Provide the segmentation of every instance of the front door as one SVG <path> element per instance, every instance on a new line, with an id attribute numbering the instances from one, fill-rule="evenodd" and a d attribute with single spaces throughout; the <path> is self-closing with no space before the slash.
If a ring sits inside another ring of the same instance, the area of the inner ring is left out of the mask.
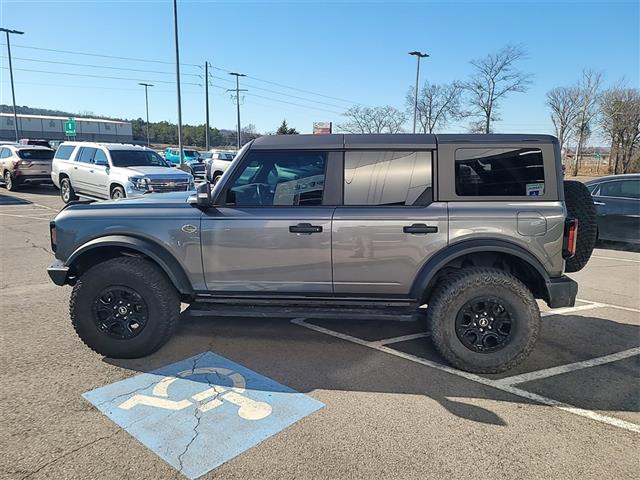
<path id="1" fill-rule="evenodd" d="M 408 296 L 412 285 L 421 268 L 432 255 L 447 245 L 448 229 L 447 204 L 432 202 L 432 153 L 428 151 L 379 151 L 346 151 L 344 162 L 344 205 L 336 209 L 333 219 L 332 230 L 334 289 L 336 294 L 400 296 Z"/>
<path id="2" fill-rule="evenodd" d="M 213 291 L 240 292 L 325 293 L 332 293 L 331 244 L 331 221 L 335 207 L 328 204 L 325 188 L 325 173 L 330 153 L 317 151 L 256 151 L 248 152 L 223 188 L 217 207 L 207 210 L 202 217 L 201 232 L 203 264 L 207 289 Z"/>

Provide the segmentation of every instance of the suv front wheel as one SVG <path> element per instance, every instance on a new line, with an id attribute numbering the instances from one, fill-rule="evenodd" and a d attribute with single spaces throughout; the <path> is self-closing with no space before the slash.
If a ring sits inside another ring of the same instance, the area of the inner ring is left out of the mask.
<path id="1" fill-rule="evenodd" d="M 92 267 L 79 278 L 72 291 L 70 303 L 70 314 L 74 328 L 81 339 L 88 347 L 100 354 L 114 358 L 138 358 L 151 354 L 168 341 L 177 326 L 180 312 L 180 299 L 178 293 L 162 270 L 147 259 L 135 257 L 118 257 L 98 264 Z"/>
<path id="2" fill-rule="evenodd" d="M 431 329 L 433 343 L 441 355 L 454 366 L 463 370 L 476 373 L 499 373 L 510 369 L 522 362 L 531 352 L 536 342 L 540 327 L 540 314 L 537 303 L 529 289 L 519 279 L 500 269 L 474 267 L 464 269 L 445 278 L 434 293 L 428 305 L 427 316 Z"/>

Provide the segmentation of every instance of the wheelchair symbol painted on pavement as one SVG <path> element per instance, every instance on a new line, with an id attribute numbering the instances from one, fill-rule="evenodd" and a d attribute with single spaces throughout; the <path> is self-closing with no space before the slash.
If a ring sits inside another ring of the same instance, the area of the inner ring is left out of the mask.
<path id="1" fill-rule="evenodd" d="M 120 404 L 118 408 L 128 411 L 138 405 L 144 405 L 169 410 L 181 410 L 198 402 L 200 412 L 204 413 L 223 405 L 224 401 L 228 402 L 238 407 L 238 415 L 245 420 L 260 420 L 272 414 L 272 407 L 268 403 L 253 400 L 244 395 L 246 387 L 245 378 L 240 374 L 227 368 L 211 367 L 203 367 L 181 371 L 174 376 L 166 376 L 153 387 L 152 395 L 137 394 Z M 214 374 L 228 377 L 233 383 L 233 387 L 224 387 L 217 385 L 209 385 L 209 388 L 186 399 L 172 401 L 169 397 L 169 387 L 179 378 L 187 378 L 204 374 Z"/>

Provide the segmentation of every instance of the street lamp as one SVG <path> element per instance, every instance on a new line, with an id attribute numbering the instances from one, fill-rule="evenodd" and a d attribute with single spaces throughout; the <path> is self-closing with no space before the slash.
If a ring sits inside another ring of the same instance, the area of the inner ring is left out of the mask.
<path id="1" fill-rule="evenodd" d="M 146 130 L 147 142 L 147 146 L 148 148 L 150 144 L 149 125 L 149 118 L 148 97 L 148 87 L 150 87 L 154 86 L 153 84 L 145 83 L 142 83 L 142 82 L 137 85 L 144 86 L 145 90 L 145 94 L 146 114 Z"/>
<path id="2" fill-rule="evenodd" d="M 413 133 L 416 134 L 417 112 L 418 96 L 419 80 L 420 62 L 421 58 L 429 57 L 429 55 L 425 53 L 418 51 L 413 51 L 408 53 L 417 57 L 417 62 L 416 83 L 415 87 L 414 110 Z"/>
<path id="3" fill-rule="evenodd" d="M 14 119 L 14 125 L 15 139 L 17 143 L 19 139 L 17 116 L 15 96 L 15 92 L 13 75 L 12 66 L 12 60 L 10 46 L 10 39 L 9 34 L 14 34 L 21 35 L 25 32 L 4 28 L 0 28 L 0 32 L 1 31 L 6 33 L 6 38 L 8 53 L 8 57 L 10 77 L 11 86 L 12 94 L 13 107 Z"/>
<path id="4" fill-rule="evenodd" d="M 236 95 L 237 117 L 237 145 L 238 151 L 241 147 L 241 135 L 240 112 L 240 106 L 239 95 L 240 91 L 248 91 L 245 89 L 240 90 L 239 85 L 239 77 L 245 77 L 246 75 L 244 74 L 233 72 L 228 73 L 236 77 L 236 90 L 235 88 Z"/>

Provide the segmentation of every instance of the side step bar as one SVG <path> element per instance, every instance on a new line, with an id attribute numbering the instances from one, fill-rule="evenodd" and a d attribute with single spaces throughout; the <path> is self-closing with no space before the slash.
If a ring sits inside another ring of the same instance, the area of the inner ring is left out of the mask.
<path id="1" fill-rule="evenodd" d="M 185 314 L 196 317 L 233 317 L 256 318 L 292 318 L 296 317 L 320 319 L 360 320 L 395 321 L 416 321 L 420 314 L 416 309 L 407 307 L 398 307 L 394 308 L 386 307 L 371 308 L 337 307 L 324 307 L 281 305 L 266 305 L 228 304 L 224 303 L 218 304 L 210 302 L 202 303 L 196 302 L 185 310 Z"/>

